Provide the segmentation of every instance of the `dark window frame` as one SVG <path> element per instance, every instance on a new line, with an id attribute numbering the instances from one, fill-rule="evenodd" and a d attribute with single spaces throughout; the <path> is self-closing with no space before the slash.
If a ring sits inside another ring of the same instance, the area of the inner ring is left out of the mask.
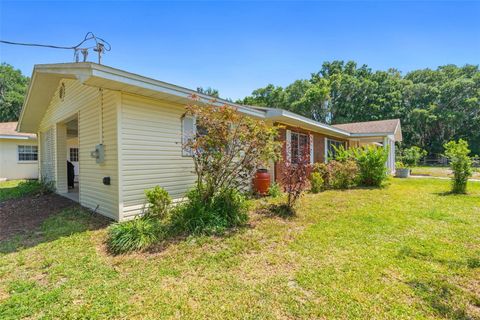
<path id="1" fill-rule="evenodd" d="M 38 146 L 32 145 L 18 145 L 17 148 L 17 158 L 19 162 L 27 162 L 38 161 Z"/>
<path id="2" fill-rule="evenodd" d="M 69 148 L 69 160 L 72 162 L 78 162 L 79 160 L 79 148 L 77 147 L 73 147 Z M 73 153 L 72 152 L 73 150 Z M 73 158 L 72 156 L 73 155 Z"/>
<path id="3" fill-rule="evenodd" d="M 305 133 L 291 131 L 290 134 L 290 151 L 291 163 L 298 163 L 302 152 L 308 152 L 308 155 L 310 155 L 310 150 L 309 135 Z"/>

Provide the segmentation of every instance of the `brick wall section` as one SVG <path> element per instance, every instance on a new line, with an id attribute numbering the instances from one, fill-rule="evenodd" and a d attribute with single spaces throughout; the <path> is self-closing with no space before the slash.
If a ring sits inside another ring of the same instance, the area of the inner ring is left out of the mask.
<path id="1" fill-rule="evenodd" d="M 285 127 L 279 130 L 279 135 L 278 139 L 284 143 L 282 148 L 285 148 L 286 134 L 286 130 L 290 130 L 293 132 L 298 132 L 308 134 L 313 134 L 314 138 L 314 162 L 325 162 L 324 156 L 325 150 L 325 138 L 329 138 L 341 141 L 347 141 L 347 140 L 318 133 L 309 131 L 301 128 L 296 127 L 288 126 L 280 124 Z M 274 168 L 275 172 L 274 173 L 276 183 L 281 183 L 282 179 L 282 171 L 283 165 L 282 161 L 275 162 Z M 285 150 L 282 150 L 282 154 L 285 155 Z"/>

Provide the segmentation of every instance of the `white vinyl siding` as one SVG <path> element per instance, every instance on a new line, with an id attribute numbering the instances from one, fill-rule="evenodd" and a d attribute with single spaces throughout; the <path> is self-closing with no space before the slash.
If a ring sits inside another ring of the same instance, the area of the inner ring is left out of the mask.
<path id="1" fill-rule="evenodd" d="M 140 214 L 145 203 L 145 196 L 144 191 L 157 185 L 165 188 L 174 199 L 179 199 L 184 197 L 187 190 L 193 185 L 195 178 L 192 158 L 183 156 L 182 145 L 183 136 L 182 127 L 182 117 L 185 112 L 185 106 L 160 100 L 155 100 L 127 94 L 123 94 L 121 110 L 121 168 L 123 211 L 122 219 L 129 219 L 136 215 Z"/>
<path id="2" fill-rule="evenodd" d="M 79 181 L 79 196 L 80 204 L 114 219 L 119 219 L 118 182 L 117 113 L 120 100 L 120 93 L 104 89 L 102 99 L 99 89 L 83 85 L 77 80 L 64 79 L 65 95 L 63 100 L 59 99 L 58 88 L 41 122 L 39 131 L 41 141 L 40 146 L 41 172 L 42 176 L 51 180 L 57 179 L 62 181 L 56 183 L 59 192 L 65 189 L 63 184 L 67 182 L 66 167 L 67 152 L 66 145 L 66 135 L 59 123 L 78 115 L 79 166 L 80 170 Z M 96 145 L 103 142 L 105 146 L 105 161 L 101 164 L 97 164 L 90 154 L 94 149 Z M 108 176 L 111 180 L 111 185 L 103 185 L 102 178 Z M 57 153 L 62 145 L 62 157 L 57 157 Z M 53 170 L 55 172 L 54 179 L 51 178 Z M 103 99 L 103 108 L 100 106 Z"/>
<path id="3" fill-rule="evenodd" d="M 40 140 L 39 142 L 40 146 L 40 166 L 39 171 L 41 180 L 47 183 L 50 182 L 54 182 L 55 178 L 55 162 L 54 135 L 54 130 L 55 129 L 51 128 L 47 130 L 42 132 L 38 136 Z"/>

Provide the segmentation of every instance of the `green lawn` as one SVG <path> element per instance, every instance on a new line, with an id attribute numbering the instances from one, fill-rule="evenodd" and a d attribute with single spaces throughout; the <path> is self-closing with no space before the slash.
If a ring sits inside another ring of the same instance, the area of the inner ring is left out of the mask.
<path id="1" fill-rule="evenodd" d="M 34 180 L 10 180 L 6 181 L 0 182 L 0 202 L 7 200 L 21 197 L 30 194 L 38 192 L 41 190 L 41 185 L 38 181 Z"/>
<path id="2" fill-rule="evenodd" d="M 390 319 L 409 318 L 432 319 L 437 318 L 480 319 L 480 183 L 470 182 L 468 195 L 448 195 L 450 181 L 433 179 L 394 179 L 386 189 L 361 189 L 345 191 L 329 191 L 316 195 L 305 195 L 297 217 L 286 219 L 252 214 L 249 226 L 227 236 L 192 238 L 165 244 L 152 252 L 114 257 L 107 255 L 103 243 L 106 233 L 104 228 L 98 229 L 87 214 L 70 210 L 49 218 L 37 232 L 27 239 L 17 238 L 0 244 L 0 269 L 0 319 L 35 318 L 72 318 L 98 319 L 107 318 L 138 319 L 183 318 L 229 319 L 328 318 Z"/>
<path id="3" fill-rule="evenodd" d="M 412 169 L 412 174 L 415 175 L 423 175 L 435 177 L 451 177 L 453 176 L 452 172 L 449 167 L 442 167 L 424 166 L 420 166 Z M 480 172 L 479 168 L 474 168 L 474 172 L 472 178 L 476 179 L 480 179 Z"/>

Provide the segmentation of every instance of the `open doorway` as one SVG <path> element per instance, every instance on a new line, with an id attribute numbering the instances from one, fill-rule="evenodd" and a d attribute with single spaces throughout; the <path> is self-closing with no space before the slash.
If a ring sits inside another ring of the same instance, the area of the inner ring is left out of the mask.
<path id="1" fill-rule="evenodd" d="M 79 177 L 80 173 L 79 158 L 79 150 L 78 127 L 78 117 L 74 118 L 65 123 L 66 127 L 67 135 L 67 142 L 66 151 L 67 165 L 68 195 L 66 196 L 73 200 L 79 202 Z"/>

